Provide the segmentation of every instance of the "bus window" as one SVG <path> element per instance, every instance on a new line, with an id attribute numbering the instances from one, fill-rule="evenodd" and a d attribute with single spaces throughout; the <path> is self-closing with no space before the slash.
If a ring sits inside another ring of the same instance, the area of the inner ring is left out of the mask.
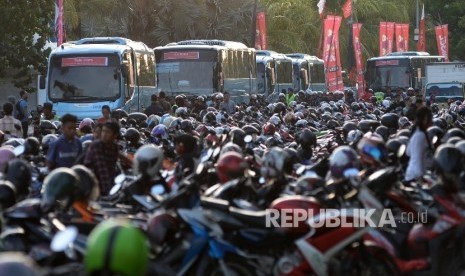
<path id="1" fill-rule="evenodd" d="M 128 75 L 126 79 L 125 95 L 125 99 L 128 100 L 132 97 L 134 90 L 134 66 L 132 58 L 132 55 L 129 53 L 128 52 L 125 56 L 125 60 L 127 63 L 128 71 Z"/>

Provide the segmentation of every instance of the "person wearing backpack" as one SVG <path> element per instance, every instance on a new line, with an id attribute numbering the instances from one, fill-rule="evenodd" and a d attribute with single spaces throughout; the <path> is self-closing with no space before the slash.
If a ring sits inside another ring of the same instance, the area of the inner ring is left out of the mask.
<path id="1" fill-rule="evenodd" d="M 25 90 L 21 90 L 20 93 L 20 98 L 17 103 L 16 101 L 15 108 L 15 112 L 14 117 L 20 121 L 22 126 L 23 138 L 27 138 L 28 128 L 28 118 L 27 114 L 28 110 L 28 103 L 27 105 L 28 94 Z"/>

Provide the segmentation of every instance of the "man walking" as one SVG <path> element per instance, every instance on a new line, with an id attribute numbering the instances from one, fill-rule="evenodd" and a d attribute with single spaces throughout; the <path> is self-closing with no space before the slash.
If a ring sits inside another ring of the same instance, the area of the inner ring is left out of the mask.
<path id="1" fill-rule="evenodd" d="M 23 138 L 27 138 L 28 128 L 28 105 L 27 101 L 28 97 L 28 93 L 24 90 L 20 90 L 20 98 L 16 104 L 15 105 L 15 112 L 14 117 L 21 122 L 22 130 L 23 134 Z"/>

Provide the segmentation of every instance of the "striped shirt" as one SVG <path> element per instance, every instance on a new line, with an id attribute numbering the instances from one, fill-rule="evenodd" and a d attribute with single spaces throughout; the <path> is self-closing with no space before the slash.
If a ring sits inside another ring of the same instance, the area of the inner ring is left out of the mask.
<path id="1" fill-rule="evenodd" d="M 5 134 L 5 138 L 16 137 L 22 137 L 22 133 L 21 122 L 10 115 L 6 115 L 1 119 L 0 120 L 0 130 L 4 132 Z"/>

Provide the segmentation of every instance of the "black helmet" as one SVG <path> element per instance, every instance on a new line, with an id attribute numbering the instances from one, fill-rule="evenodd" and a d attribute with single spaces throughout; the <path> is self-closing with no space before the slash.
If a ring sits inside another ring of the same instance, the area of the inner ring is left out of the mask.
<path id="1" fill-rule="evenodd" d="M 274 106 L 273 113 L 278 113 L 285 112 L 286 110 L 286 106 L 281 102 L 277 102 Z"/>
<path id="2" fill-rule="evenodd" d="M 42 201 L 41 203 L 43 211 L 46 212 L 50 211 L 54 207 L 58 200 L 66 200 L 65 209 L 71 206 L 77 196 L 79 189 L 79 185 L 80 181 L 79 177 L 76 172 L 69 168 L 57 168 L 50 173 L 44 180 L 44 183 L 42 189 Z"/>
<path id="3" fill-rule="evenodd" d="M 284 149 L 284 151 L 288 154 L 285 159 L 284 170 L 285 173 L 288 174 L 292 174 L 293 169 L 295 164 L 299 162 L 299 159 L 297 151 L 295 149 L 289 147 Z"/>
<path id="4" fill-rule="evenodd" d="M 371 120 L 361 120 L 358 124 L 358 129 L 359 129 L 364 133 L 368 133 L 366 132 L 372 131 L 372 124 Z"/>
<path id="5" fill-rule="evenodd" d="M 438 126 L 432 126 L 428 128 L 427 131 L 428 138 L 430 142 L 433 142 L 434 137 L 436 137 L 437 141 L 436 143 L 440 143 L 441 140 L 444 135 L 444 131 Z"/>
<path id="6" fill-rule="evenodd" d="M 185 119 L 181 121 L 179 129 L 187 133 L 191 133 L 194 128 L 191 120 Z"/>
<path id="7" fill-rule="evenodd" d="M 29 155 L 37 156 L 39 154 L 40 150 L 40 144 L 39 140 L 35 137 L 30 137 L 26 138 L 23 145 L 24 145 L 24 154 Z"/>
<path id="8" fill-rule="evenodd" d="M 111 112 L 111 117 L 118 120 L 123 118 L 127 118 L 128 117 L 128 113 L 125 110 L 121 109 L 116 109 Z"/>
<path id="9" fill-rule="evenodd" d="M 399 119 L 399 117 L 397 114 L 393 113 L 388 113 L 381 116 L 381 124 L 391 129 L 398 129 L 399 127 L 398 123 Z"/>
<path id="10" fill-rule="evenodd" d="M 127 129 L 124 135 L 124 137 L 126 140 L 127 141 L 134 145 L 140 142 L 141 136 L 139 130 L 138 130 L 134 128 L 130 128 L 128 129 Z"/>
<path id="11" fill-rule="evenodd" d="M 98 197 L 100 193 L 99 184 L 97 179 L 94 173 L 88 168 L 82 165 L 76 165 L 71 168 L 79 177 L 79 185 L 78 189 L 76 193 L 76 199 L 80 199 L 92 201 L 95 201 Z"/>
<path id="12" fill-rule="evenodd" d="M 245 131 L 239 128 L 232 128 L 230 132 L 229 132 L 231 143 L 232 141 L 235 145 L 236 144 L 242 148 L 245 147 L 245 143 L 244 139 L 246 135 Z"/>
<path id="13" fill-rule="evenodd" d="M 257 134 L 257 135 L 261 132 L 258 129 L 251 125 L 246 125 L 242 127 L 242 129 L 245 133 L 246 135 L 250 135 Z"/>
<path id="14" fill-rule="evenodd" d="M 393 155 L 396 156 L 400 147 L 403 145 L 397 138 L 393 138 L 395 139 L 389 139 L 386 144 L 386 147 L 388 151 L 389 155 Z"/>
<path id="15" fill-rule="evenodd" d="M 304 129 L 298 136 L 297 138 L 297 142 L 301 145 L 302 148 L 306 149 L 310 149 L 316 146 L 317 142 L 317 140 L 316 136 L 313 132 L 308 129 Z"/>
<path id="16" fill-rule="evenodd" d="M 386 126 L 382 125 L 383 126 L 378 126 L 375 131 L 375 133 L 379 134 L 383 139 L 385 143 L 389 138 L 390 134 L 389 130 Z"/>
<path id="17" fill-rule="evenodd" d="M 29 188 L 31 184 L 32 178 L 31 168 L 29 164 L 24 160 L 18 159 L 14 159 L 9 161 L 7 166 L 5 170 L 5 175 L 6 175 L 5 179 L 11 182 L 16 188 L 16 193 L 18 197 L 26 196 L 29 192 Z"/>
<path id="18" fill-rule="evenodd" d="M 328 121 L 327 124 L 327 128 L 330 129 L 335 130 L 335 129 L 340 127 L 340 124 L 336 121 L 332 119 Z"/>
<path id="19" fill-rule="evenodd" d="M 46 134 L 42 139 L 42 149 L 45 154 L 46 154 L 48 150 L 51 143 L 52 143 L 59 139 L 58 138 L 56 135 L 52 134 Z"/>
<path id="20" fill-rule="evenodd" d="M 214 113 L 210 111 L 211 112 L 207 112 L 204 116 L 203 119 L 203 123 L 207 125 L 212 126 L 216 125 L 216 117 Z"/>
<path id="21" fill-rule="evenodd" d="M 16 188 L 14 184 L 7 180 L 0 180 L 0 207 L 3 211 L 4 210 L 12 206 L 16 203 L 17 199 L 17 192 Z"/>
<path id="22" fill-rule="evenodd" d="M 345 122 L 342 127 L 343 134 L 344 138 L 346 138 L 348 133 L 352 130 L 358 129 L 357 128 L 357 124 L 354 122 L 348 121 L 350 122 Z"/>
<path id="23" fill-rule="evenodd" d="M 42 135 L 53 134 L 57 131 L 57 126 L 50 121 L 48 120 L 44 120 L 40 122 L 39 128 Z"/>
<path id="24" fill-rule="evenodd" d="M 437 126 L 443 130 L 444 131 L 446 131 L 448 126 L 447 125 L 447 121 L 446 123 L 445 119 L 441 118 L 434 118 L 432 121 L 433 126 Z"/>
<path id="25" fill-rule="evenodd" d="M 445 134 L 443 138 L 443 142 L 447 142 L 450 138 L 454 137 L 458 137 L 464 139 L 465 139 L 465 132 L 462 130 L 458 128 L 451 128 L 453 129 L 449 129 Z"/>
<path id="26" fill-rule="evenodd" d="M 434 164 L 437 171 L 441 174 L 459 174 L 463 169 L 463 157 L 461 151 L 454 146 L 449 144 L 445 144 L 439 146 L 434 156 Z"/>
<path id="27" fill-rule="evenodd" d="M 143 122 L 146 122 L 148 117 L 146 114 L 139 112 L 133 112 L 128 115 L 128 120 L 135 120 L 138 125 Z"/>
<path id="28" fill-rule="evenodd" d="M 359 104 L 357 102 L 353 102 L 351 105 L 351 110 L 355 112 L 359 110 L 360 108 Z"/>
<path id="29" fill-rule="evenodd" d="M 272 137 L 267 138 L 265 142 L 265 146 L 268 148 L 278 147 L 280 146 L 280 142 L 276 137 L 272 136 Z"/>
<path id="30" fill-rule="evenodd" d="M 404 136 L 410 138 L 411 134 L 411 131 L 407 129 L 403 129 L 399 131 L 398 131 L 396 135 L 397 137 Z"/>

